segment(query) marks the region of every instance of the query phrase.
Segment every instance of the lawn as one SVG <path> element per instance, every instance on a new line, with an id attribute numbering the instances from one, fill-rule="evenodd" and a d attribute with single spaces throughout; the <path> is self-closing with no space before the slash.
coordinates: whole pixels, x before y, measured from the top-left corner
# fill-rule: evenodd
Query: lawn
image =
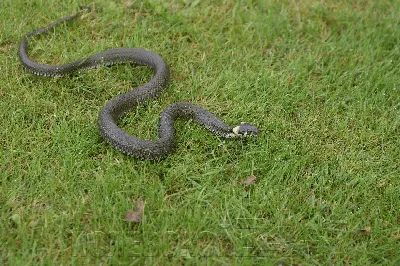
<path id="1" fill-rule="evenodd" d="M 105 1 L 37 1 L 7 0 L 0 3 L 0 229 L 0 264 L 9 265 L 145 265 L 328 265 L 400 265 L 400 1 L 369 0 L 241 1 Z M 175 123 L 178 149 L 166 159 L 157 163 L 131 158 L 115 150 L 99 136 L 97 126 L 98 113 L 108 100 L 149 80 L 153 74 L 149 68 L 124 65 L 96 69 L 61 78 L 48 78 L 32 75 L 22 69 L 17 54 L 20 38 L 26 33 L 77 12 L 80 4 L 90 4 L 93 10 L 70 23 L 61 24 L 45 35 L 30 39 L 30 55 L 36 61 L 49 64 L 65 63 L 107 49 L 121 47 L 141 47 L 160 54 L 171 67 L 171 83 L 161 96 L 125 116 L 119 123 L 127 132 L 145 139 L 156 139 L 159 113 L 169 104 L 179 101 L 189 101 L 205 107 L 232 125 L 244 121 L 258 125 L 261 135 L 246 140 L 225 140 L 213 135 L 192 121 L 180 120 Z M 124 221 L 127 211 L 134 209 L 138 200 L 145 204 L 141 222 Z M 241 183 L 253 175 L 257 179 L 249 184 Z"/>

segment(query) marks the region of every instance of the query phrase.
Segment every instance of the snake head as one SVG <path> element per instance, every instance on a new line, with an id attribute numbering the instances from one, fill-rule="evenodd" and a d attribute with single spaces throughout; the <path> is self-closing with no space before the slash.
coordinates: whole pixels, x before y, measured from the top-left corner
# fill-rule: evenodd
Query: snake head
<path id="1" fill-rule="evenodd" d="M 247 137 L 254 136 L 260 133 L 257 127 L 251 124 L 244 122 L 242 122 L 237 126 L 232 129 L 233 133 L 235 137 Z"/>

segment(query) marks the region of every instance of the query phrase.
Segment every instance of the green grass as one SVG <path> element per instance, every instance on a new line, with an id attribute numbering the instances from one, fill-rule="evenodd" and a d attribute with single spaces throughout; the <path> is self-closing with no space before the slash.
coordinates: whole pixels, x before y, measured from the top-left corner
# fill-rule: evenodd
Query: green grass
<path id="1" fill-rule="evenodd" d="M 400 1 L 271 1 L 114 1 L 97 0 L 93 12 L 72 23 L 58 26 L 48 34 L 31 40 L 31 55 L 35 60 L 51 64 L 67 62 L 108 48 L 125 47 L 144 47 L 159 54 L 170 64 L 172 81 L 161 97 L 125 117 L 120 124 L 129 132 L 146 139 L 155 139 L 158 116 L 162 109 L 175 101 L 190 101 L 206 107 L 232 125 L 243 120 L 256 124 L 263 134 L 247 141 L 226 141 L 212 135 L 191 121 L 177 121 L 178 151 L 159 163 L 136 160 L 119 153 L 101 139 L 97 131 L 97 115 L 107 100 L 148 80 L 153 75 L 149 69 L 122 65 L 90 71 L 63 78 L 41 78 L 25 72 L 19 64 L 17 53 L 20 38 L 27 32 L 77 12 L 80 1 L 7 1 L 0 2 L 0 141 L 1 145 L 0 162 L 0 264 L 17 265 L 116 264 L 179 265 L 211 264 L 222 265 L 275 265 L 280 261 L 290 264 L 399 265 L 400 256 Z M 134 224 L 123 221 L 126 211 L 133 208 L 136 198 L 146 202 L 143 222 Z M 239 182 L 251 175 L 258 177 L 255 185 L 245 189 Z"/>

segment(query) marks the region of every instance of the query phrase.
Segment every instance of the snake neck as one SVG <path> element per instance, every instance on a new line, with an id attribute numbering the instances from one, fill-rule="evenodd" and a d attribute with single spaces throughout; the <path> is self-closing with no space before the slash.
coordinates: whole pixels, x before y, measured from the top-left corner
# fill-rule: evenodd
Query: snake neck
<path id="1" fill-rule="evenodd" d="M 191 119 L 196 122 L 203 126 L 211 132 L 216 135 L 225 138 L 235 138 L 236 136 L 233 130 L 235 128 L 226 124 L 216 116 L 212 113 L 205 109 L 201 107 L 188 102 L 178 102 L 169 106 L 162 112 L 160 116 L 159 129 L 159 135 L 160 139 L 165 138 L 169 138 L 173 133 L 173 122 L 178 118 L 182 118 Z"/>

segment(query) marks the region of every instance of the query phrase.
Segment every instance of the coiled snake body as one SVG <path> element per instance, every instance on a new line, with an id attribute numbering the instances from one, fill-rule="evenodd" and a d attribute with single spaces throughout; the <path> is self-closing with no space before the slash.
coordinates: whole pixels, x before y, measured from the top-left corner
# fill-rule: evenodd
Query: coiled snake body
<path id="1" fill-rule="evenodd" d="M 80 14 L 77 14 L 57 20 L 47 26 L 28 33 L 21 39 L 19 50 L 19 56 L 21 63 L 26 70 L 40 76 L 66 76 L 78 70 L 83 70 L 97 67 L 103 65 L 110 65 L 127 62 L 151 67 L 156 72 L 150 81 L 139 87 L 111 99 L 100 112 L 98 124 L 100 135 L 116 149 L 128 155 L 143 159 L 158 160 L 163 159 L 177 148 L 174 133 L 174 120 L 179 117 L 189 118 L 201 124 L 213 133 L 225 138 L 231 138 L 252 136 L 259 133 L 256 126 L 246 123 L 241 123 L 234 127 L 225 124 L 213 114 L 203 108 L 188 102 L 178 102 L 167 107 L 160 115 L 158 134 L 160 139 L 153 141 L 140 139 L 123 131 L 116 122 L 122 115 L 148 100 L 157 97 L 168 84 L 169 80 L 169 68 L 165 61 L 158 55 L 145 49 L 133 48 L 126 48 L 112 49 L 97 53 L 85 58 L 79 59 L 70 63 L 59 65 L 52 65 L 40 64 L 31 60 L 28 55 L 28 38 L 41 34 L 60 23 L 74 19 Z"/>

